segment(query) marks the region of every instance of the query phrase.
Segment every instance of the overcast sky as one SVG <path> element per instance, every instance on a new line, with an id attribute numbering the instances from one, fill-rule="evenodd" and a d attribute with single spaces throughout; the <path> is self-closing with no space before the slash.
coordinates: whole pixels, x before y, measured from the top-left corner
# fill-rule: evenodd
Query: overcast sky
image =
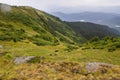
<path id="1" fill-rule="evenodd" d="M 118 8 L 120 5 L 120 0 L 0 0 L 0 3 L 4 3 L 14 5 L 18 5 L 31 6 L 38 9 L 49 12 L 67 12 L 65 13 L 70 12 L 75 12 L 79 11 L 78 12 L 81 10 L 82 11 L 102 11 L 103 8 L 103 11 L 107 11 L 107 9 L 109 13 L 109 11 L 114 12 L 112 11 L 116 12 L 115 11 L 117 12 Z M 115 10 L 112 8 L 116 8 Z"/>

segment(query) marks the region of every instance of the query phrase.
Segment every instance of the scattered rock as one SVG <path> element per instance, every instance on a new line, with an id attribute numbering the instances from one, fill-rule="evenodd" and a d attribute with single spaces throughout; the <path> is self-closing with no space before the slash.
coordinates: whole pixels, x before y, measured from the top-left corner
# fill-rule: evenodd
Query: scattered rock
<path id="1" fill-rule="evenodd" d="M 4 46 L 0 45 L 0 49 L 3 49 L 3 47 Z"/>
<path id="2" fill-rule="evenodd" d="M 12 7 L 11 9 L 11 5 L 10 7 L 9 5 L 0 3 L 0 11 L 3 12 L 7 12 L 11 11 Z"/>
<path id="3" fill-rule="evenodd" d="M 54 56 L 51 54 L 49 54 L 49 56 Z"/>
<path id="4" fill-rule="evenodd" d="M 42 60 L 46 58 L 43 56 L 40 57 L 41 61 Z"/>
<path id="5" fill-rule="evenodd" d="M 59 50 L 55 50 L 55 52 L 59 52 Z"/>
<path id="6" fill-rule="evenodd" d="M 16 57 L 14 60 L 14 62 L 15 64 L 19 64 L 24 63 L 34 58 L 34 56 L 29 56 L 27 57 Z"/>
<path id="7" fill-rule="evenodd" d="M 102 67 L 110 68 L 114 66 L 112 64 L 102 63 L 98 62 L 94 62 L 92 63 L 87 63 L 85 67 L 88 73 L 93 73 L 99 70 L 101 66 Z M 106 72 L 106 70 L 102 70 L 102 72 Z"/>

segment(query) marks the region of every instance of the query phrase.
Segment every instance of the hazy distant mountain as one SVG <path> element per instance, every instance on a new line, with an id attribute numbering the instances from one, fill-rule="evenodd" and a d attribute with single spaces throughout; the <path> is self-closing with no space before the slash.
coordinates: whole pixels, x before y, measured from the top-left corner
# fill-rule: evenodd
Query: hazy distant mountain
<path id="1" fill-rule="evenodd" d="M 69 14 L 74 13 L 76 13 L 87 12 L 85 11 L 90 12 L 96 12 L 107 13 L 111 13 L 120 14 L 120 6 L 116 5 L 117 6 L 77 6 L 65 7 L 63 6 L 55 7 L 51 9 L 50 8 L 51 12 L 60 12 Z"/>
<path id="2" fill-rule="evenodd" d="M 117 30 L 119 26 L 120 28 L 120 14 L 111 13 L 107 13 L 95 12 L 86 12 L 78 13 L 66 14 L 58 12 L 57 12 L 53 14 L 61 18 L 62 20 L 67 21 L 73 21 L 74 23 L 74 21 L 89 22 L 100 24 L 107 25 L 111 27 L 116 29 L 117 27 Z"/>

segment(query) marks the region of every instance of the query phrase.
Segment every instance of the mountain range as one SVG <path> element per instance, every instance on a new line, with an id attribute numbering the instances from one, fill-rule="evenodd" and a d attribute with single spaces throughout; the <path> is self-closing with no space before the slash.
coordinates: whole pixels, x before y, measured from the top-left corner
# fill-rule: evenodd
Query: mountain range
<path id="1" fill-rule="evenodd" d="M 59 12 L 56 12 L 52 14 L 54 14 L 54 15 L 61 18 L 62 20 L 67 21 L 71 21 L 76 22 L 74 21 L 86 22 L 90 22 L 99 24 L 106 25 L 115 29 L 119 31 L 120 31 L 120 14 L 110 13 L 96 12 L 87 12 L 75 13 L 67 14 Z"/>

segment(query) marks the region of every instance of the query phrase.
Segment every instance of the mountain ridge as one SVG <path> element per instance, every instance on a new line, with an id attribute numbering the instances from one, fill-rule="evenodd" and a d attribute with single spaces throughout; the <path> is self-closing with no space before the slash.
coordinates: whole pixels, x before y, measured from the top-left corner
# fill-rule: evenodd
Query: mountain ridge
<path id="1" fill-rule="evenodd" d="M 58 18 L 42 11 L 29 7 L 23 6 L 18 6 L 20 7 L 15 6 L 11 6 L 11 10 L 5 13 L 1 11 L 0 14 L 0 23 L 1 27 L 0 32 L 2 33 L 0 39 L 1 40 L 11 40 L 18 41 L 22 40 L 27 39 L 39 45 L 53 44 L 56 43 L 58 44 L 59 41 L 69 43 L 80 42 L 80 37 L 76 37 L 75 35 L 76 35 L 74 31 L 67 25 Z M 7 7 L 9 6 L 5 4 L 4 6 L 2 3 L 3 7 Z M 63 36 L 59 35 L 61 34 L 65 35 Z M 5 30 L 4 28 L 5 26 Z M 60 34 L 57 34 L 58 33 Z M 22 36 L 19 36 L 20 35 Z"/>
<path id="2" fill-rule="evenodd" d="M 67 14 L 58 12 L 54 13 L 53 14 L 53 15 L 57 15 L 56 16 L 61 18 L 62 20 L 67 21 L 74 21 L 72 22 L 79 21 L 90 22 L 99 24 L 106 25 L 119 31 L 120 31 L 119 29 L 116 29 L 116 27 L 120 25 L 119 22 L 120 24 L 120 15 L 116 13 L 117 14 L 113 13 L 109 13 L 97 12 L 88 12 L 74 13 Z"/>
<path id="3" fill-rule="evenodd" d="M 76 33 L 81 35 L 87 39 L 88 39 L 88 40 L 93 38 L 94 37 L 104 38 L 104 37 L 108 36 L 112 36 L 117 37 L 118 36 L 119 38 L 120 34 L 117 30 L 107 27 L 109 26 L 97 24 L 88 22 L 66 22 Z"/>

